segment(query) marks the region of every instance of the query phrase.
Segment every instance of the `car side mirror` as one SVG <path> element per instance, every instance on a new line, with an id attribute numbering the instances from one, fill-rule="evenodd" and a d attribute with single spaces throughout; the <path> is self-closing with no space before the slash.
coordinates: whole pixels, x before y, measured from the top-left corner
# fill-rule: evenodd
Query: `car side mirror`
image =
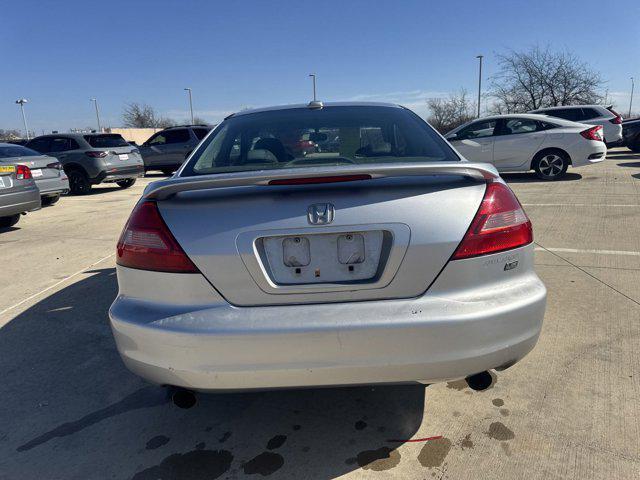
<path id="1" fill-rule="evenodd" d="M 458 134 L 456 133 L 452 133 L 454 134 L 450 134 L 445 137 L 446 140 L 450 141 L 458 139 Z"/>

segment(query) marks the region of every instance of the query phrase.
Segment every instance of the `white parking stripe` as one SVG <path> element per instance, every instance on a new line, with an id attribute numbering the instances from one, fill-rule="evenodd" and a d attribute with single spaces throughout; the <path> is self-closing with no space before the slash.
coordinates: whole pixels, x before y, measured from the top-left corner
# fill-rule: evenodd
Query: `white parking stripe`
<path id="1" fill-rule="evenodd" d="M 584 253 L 593 254 L 610 255 L 633 256 L 640 256 L 640 252 L 636 251 L 622 251 L 608 250 L 586 249 L 559 248 L 549 248 L 535 247 L 535 251 L 547 251 L 561 253 Z"/>
<path id="2" fill-rule="evenodd" d="M 111 254 L 72 274 L 42 290 L 1 311 L 0 310 L 0 315 L 1 315 L 35 298 L 52 289 L 74 277 L 75 277 L 88 270 L 98 264 L 114 256 L 115 252 Z M 0 321 L 0 328 L 2 328 L 8 321 L 4 322 Z"/>
<path id="3" fill-rule="evenodd" d="M 640 207 L 640 204 L 595 204 L 573 203 L 522 203 L 523 206 L 535 206 L 546 207 L 551 206 L 555 207 L 560 206 L 565 206 L 588 207 Z"/>

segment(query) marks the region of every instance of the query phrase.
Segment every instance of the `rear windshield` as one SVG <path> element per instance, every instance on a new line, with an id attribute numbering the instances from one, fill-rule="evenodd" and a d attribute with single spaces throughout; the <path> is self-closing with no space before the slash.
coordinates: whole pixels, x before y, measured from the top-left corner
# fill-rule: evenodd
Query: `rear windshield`
<path id="1" fill-rule="evenodd" d="M 322 109 L 300 108 L 260 112 L 232 117 L 221 124 L 201 145 L 185 167 L 180 176 L 299 167 L 358 164 L 375 164 L 418 162 L 460 161 L 452 148 L 415 114 L 402 108 L 367 106 L 337 107 L 328 106 Z"/>
<path id="2" fill-rule="evenodd" d="M 85 135 L 84 138 L 92 147 L 97 148 L 126 147 L 130 146 L 123 138 L 120 134 L 104 134 L 102 135 Z"/>
<path id="3" fill-rule="evenodd" d="M 0 146 L 0 158 L 24 157 L 33 156 L 39 156 L 42 154 L 31 149 L 21 146 Z"/>

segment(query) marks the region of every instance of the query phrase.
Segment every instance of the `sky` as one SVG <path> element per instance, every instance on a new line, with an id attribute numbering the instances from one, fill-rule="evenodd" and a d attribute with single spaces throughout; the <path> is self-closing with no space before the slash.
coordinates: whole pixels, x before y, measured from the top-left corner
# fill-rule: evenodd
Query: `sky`
<path id="1" fill-rule="evenodd" d="M 97 98 L 103 126 L 121 126 L 123 107 L 129 102 L 148 103 L 160 114 L 185 123 L 189 116 L 186 87 L 192 88 L 195 115 L 213 123 L 242 108 L 308 102 L 312 95 L 309 73 L 317 73 L 318 98 L 325 101 L 356 100 L 399 102 L 426 117 L 426 99 L 465 89 L 473 96 L 477 93 L 478 54 L 484 54 L 483 79 L 485 86 L 496 71 L 496 55 L 537 45 L 573 52 L 604 76 L 609 97 L 622 112 L 628 110 L 632 75 L 637 79 L 635 110 L 640 110 L 640 0 L 520 1 L 477 0 L 473 1 L 346 0 L 216 1 L 36 1 L 3 2 L 0 19 L 0 40 L 3 50 L 0 72 L 0 128 L 23 129 L 17 98 L 29 99 L 25 107 L 29 129 L 38 133 L 97 126 L 91 98 Z"/>

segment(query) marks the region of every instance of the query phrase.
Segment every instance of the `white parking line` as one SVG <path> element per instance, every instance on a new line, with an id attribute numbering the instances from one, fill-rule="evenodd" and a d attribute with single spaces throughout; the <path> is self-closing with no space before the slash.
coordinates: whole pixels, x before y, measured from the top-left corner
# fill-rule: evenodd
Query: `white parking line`
<path id="1" fill-rule="evenodd" d="M 595 204 L 573 203 L 522 203 L 523 206 L 528 206 L 551 207 L 564 206 L 587 207 L 640 207 L 640 204 Z"/>
<path id="2" fill-rule="evenodd" d="M 609 250 L 587 249 L 558 248 L 539 247 L 535 247 L 535 251 L 547 251 L 559 253 L 584 253 L 593 254 L 610 255 L 633 256 L 640 256 L 640 252 L 636 251 L 623 251 Z"/>
<path id="3" fill-rule="evenodd" d="M 102 262 L 114 256 L 116 254 L 114 253 L 104 257 L 88 266 L 72 274 L 42 290 L 1 311 L 0 310 L 0 315 L 18 307 L 23 304 L 31 300 L 56 287 L 72 278 L 77 276 L 89 269 Z M 0 321 L 0 328 L 2 328 L 8 321 L 4 322 Z"/>

